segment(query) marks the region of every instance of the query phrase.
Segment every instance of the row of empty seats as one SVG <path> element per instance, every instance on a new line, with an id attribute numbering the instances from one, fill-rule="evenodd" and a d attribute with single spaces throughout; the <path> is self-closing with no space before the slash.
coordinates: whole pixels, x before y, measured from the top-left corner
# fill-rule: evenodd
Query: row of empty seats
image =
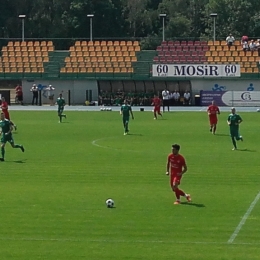
<path id="1" fill-rule="evenodd" d="M 250 57 L 252 56 L 257 57 L 259 56 L 258 51 L 246 51 L 248 52 L 240 51 L 208 51 L 204 54 L 209 57 L 210 56 L 225 56 L 230 57 L 228 56 L 238 57 L 236 56 L 243 57 Z"/>
<path id="2" fill-rule="evenodd" d="M 168 51 L 207 51 L 209 50 L 209 46 L 198 46 L 192 45 L 194 46 L 158 46 L 156 49 L 156 51 L 160 52 L 161 51 L 167 52 Z"/>
<path id="3" fill-rule="evenodd" d="M 157 62 L 164 63 L 186 63 L 184 62 L 191 63 L 203 63 L 207 62 L 207 58 L 204 56 L 155 56 L 153 60 L 154 62 L 159 63 Z"/>
<path id="4" fill-rule="evenodd" d="M 163 41 L 161 44 L 161 46 L 180 46 L 178 45 L 187 46 L 206 46 L 208 45 L 206 41 Z"/>
<path id="5" fill-rule="evenodd" d="M 104 67 L 108 68 L 112 67 L 117 68 L 117 67 L 124 68 L 122 67 L 131 68 L 132 66 L 131 62 L 97 62 L 84 62 L 76 63 L 78 62 L 73 63 L 73 62 L 71 63 L 66 63 L 66 67 L 73 67 L 73 68 L 77 67 L 81 68 L 85 67 L 87 68 L 91 67 L 95 68 L 98 67 L 102 68 Z"/>
<path id="6" fill-rule="evenodd" d="M 20 68 L 16 67 L 0 67 L 0 73 L 42 73 L 44 72 L 44 68 L 42 67 L 24 67 Z"/>
<path id="7" fill-rule="evenodd" d="M 11 46 L 6 46 L 2 47 L 2 53 L 7 52 L 7 53 L 12 52 L 16 53 L 19 52 L 43 52 L 54 51 L 54 46 L 15 46 L 17 47 Z"/>
<path id="8" fill-rule="evenodd" d="M 14 41 L 9 41 L 7 45 L 7 47 L 15 46 L 13 47 L 22 46 L 29 46 L 27 47 L 34 46 L 53 46 L 53 42 L 51 41 L 18 41 L 12 42 Z"/>
<path id="9" fill-rule="evenodd" d="M 140 46 L 71 46 L 69 50 L 71 52 L 108 52 L 106 51 L 112 52 L 117 51 L 115 52 L 124 51 L 135 52 L 140 51 Z"/>
<path id="10" fill-rule="evenodd" d="M 139 46 L 139 42 L 137 41 L 76 41 L 74 45 L 75 46 Z"/>
<path id="11" fill-rule="evenodd" d="M 133 68 L 122 68 L 118 67 L 116 68 L 112 67 L 108 68 L 104 67 L 102 68 L 98 67 L 94 68 L 93 67 L 85 68 L 72 68 L 74 67 L 69 68 L 65 67 L 66 68 L 61 68 L 60 73 L 133 73 Z"/>
<path id="12" fill-rule="evenodd" d="M 71 53 L 70 51 L 70 57 L 81 57 L 79 56 L 88 57 L 97 57 L 101 56 L 106 57 L 115 57 L 113 56 L 121 57 L 119 56 L 128 57 L 135 57 L 136 55 L 137 54 L 133 51 L 134 52 L 123 51 L 125 52 L 120 51 L 106 52 L 76 52 L 72 51 Z"/>
<path id="13" fill-rule="evenodd" d="M 65 58 L 65 63 L 70 62 L 135 62 L 137 61 L 137 57 L 135 56 L 131 57 L 133 56 L 123 57 L 125 56 L 90 56 L 81 56 L 77 57 L 71 56 Z"/>

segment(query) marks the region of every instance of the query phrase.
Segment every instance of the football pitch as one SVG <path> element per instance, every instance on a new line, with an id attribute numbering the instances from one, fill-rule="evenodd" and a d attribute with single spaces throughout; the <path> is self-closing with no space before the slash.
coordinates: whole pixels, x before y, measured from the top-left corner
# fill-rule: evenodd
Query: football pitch
<path id="1" fill-rule="evenodd" d="M 240 130 L 245 142 L 238 142 L 238 151 L 232 151 L 232 145 L 226 120 L 229 112 L 221 112 L 216 136 L 209 132 L 208 120 L 206 112 L 166 112 L 163 119 L 153 120 L 152 112 L 134 112 L 135 120 L 130 121 L 130 135 L 124 136 L 120 112 L 100 112 L 66 111 L 67 117 L 61 125 L 55 111 L 11 111 L 11 116 L 19 128 L 13 135 L 15 142 L 24 145 L 25 153 L 6 144 L 5 162 L 1 162 L 0 181 L 0 253 L 1 259 L 41 259 L 62 260 L 66 259 L 115 260 L 131 259 L 154 260 L 176 259 L 205 260 L 232 260 L 259 259 L 260 253 L 260 158 L 259 113 L 238 112 L 243 119 Z M 180 153 L 186 158 L 188 170 L 182 179 L 180 188 L 191 194 L 192 202 L 188 204 L 183 197 L 181 205 L 173 205 L 175 197 L 169 186 L 169 177 L 165 175 L 167 155 L 171 152 L 172 143 L 179 143 L 181 147 Z M 107 209 L 104 201 L 111 197 L 115 202 L 115 208 Z"/>

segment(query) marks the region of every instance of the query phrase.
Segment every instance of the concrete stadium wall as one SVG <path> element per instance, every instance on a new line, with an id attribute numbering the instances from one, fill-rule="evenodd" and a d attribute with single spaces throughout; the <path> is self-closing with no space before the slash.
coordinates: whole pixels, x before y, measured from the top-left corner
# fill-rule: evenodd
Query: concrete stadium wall
<path id="1" fill-rule="evenodd" d="M 69 89 L 71 92 L 71 103 L 72 105 L 77 104 L 84 104 L 86 100 L 86 90 L 92 90 L 92 100 L 97 102 L 98 98 L 98 88 L 97 81 L 95 80 L 33 80 L 35 81 L 29 80 L 23 80 L 22 82 L 24 98 L 24 103 L 31 103 L 32 99 L 32 94 L 30 90 L 33 84 L 39 85 L 40 84 L 44 86 L 49 86 L 50 84 L 55 88 L 54 95 L 55 93 L 54 100 L 58 97 L 59 93 L 63 91 L 63 95 L 67 103 L 68 94 L 67 93 Z M 49 103 L 48 99 L 42 95 L 42 103 L 45 104 Z"/>

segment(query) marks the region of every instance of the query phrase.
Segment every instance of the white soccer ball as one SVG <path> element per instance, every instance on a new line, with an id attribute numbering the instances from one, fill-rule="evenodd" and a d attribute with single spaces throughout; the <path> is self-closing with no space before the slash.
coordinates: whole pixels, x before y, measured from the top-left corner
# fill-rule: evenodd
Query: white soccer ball
<path id="1" fill-rule="evenodd" d="M 114 201 L 111 199 L 107 199 L 106 202 L 107 207 L 109 208 L 113 208 L 114 206 Z"/>

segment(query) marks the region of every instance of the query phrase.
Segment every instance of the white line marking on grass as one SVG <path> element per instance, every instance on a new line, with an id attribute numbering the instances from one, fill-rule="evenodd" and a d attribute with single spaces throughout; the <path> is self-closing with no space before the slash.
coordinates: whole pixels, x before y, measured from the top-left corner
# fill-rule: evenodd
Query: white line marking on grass
<path id="1" fill-rule="evenodd" d="M 126 149 L 115 148 L 107 146 L 99 145 L 98 142 L 104 140 L 114 138 L 118 138 L 116 137 L 105 137 L 107 138 L 103 138 L 97 139 L 92 141 L 91 144 L 97 147 L 107 149 L 118 151 L 123 151 L 136 152 L 140 152 L 138 151 Z"/>
<path id="2" fill-rule="evenodd" d="M 240 231 L 242 227 L 251 213 L 259 199 L 260 199 L 260 192 L 259 192 L 244 215 L 242 219 L 238 225 L 228 241 L 228 243 L 233 243 L 233 242 Z"/>
<path id="3" fill-rule="evenodd" d="M 120 243 L 147 244 L 153 243 L 158 244 L 199 244 L 208 245 L 212 244 L 219 245 L 227 245 L 227 243 L 226 242 L 202 241 L 189 241 L 183 242 L 185 241 L 156 240 L 126 240 L 96 239 L 87 239 L 67 238 L 43 238 L 37 237 L 39 238 L 27 237 L 20 237 L 15 238 L 7 237 L 0 237 L 0 240 L 5 241 L 46 241 L 67 242 L 82 242 L 103 243 L 116 243 L 114 244 Z M 246 243 L 241 242 L 237 243 L 232 243 L 232 245 L 260 245 L 260 243 Z"/>

